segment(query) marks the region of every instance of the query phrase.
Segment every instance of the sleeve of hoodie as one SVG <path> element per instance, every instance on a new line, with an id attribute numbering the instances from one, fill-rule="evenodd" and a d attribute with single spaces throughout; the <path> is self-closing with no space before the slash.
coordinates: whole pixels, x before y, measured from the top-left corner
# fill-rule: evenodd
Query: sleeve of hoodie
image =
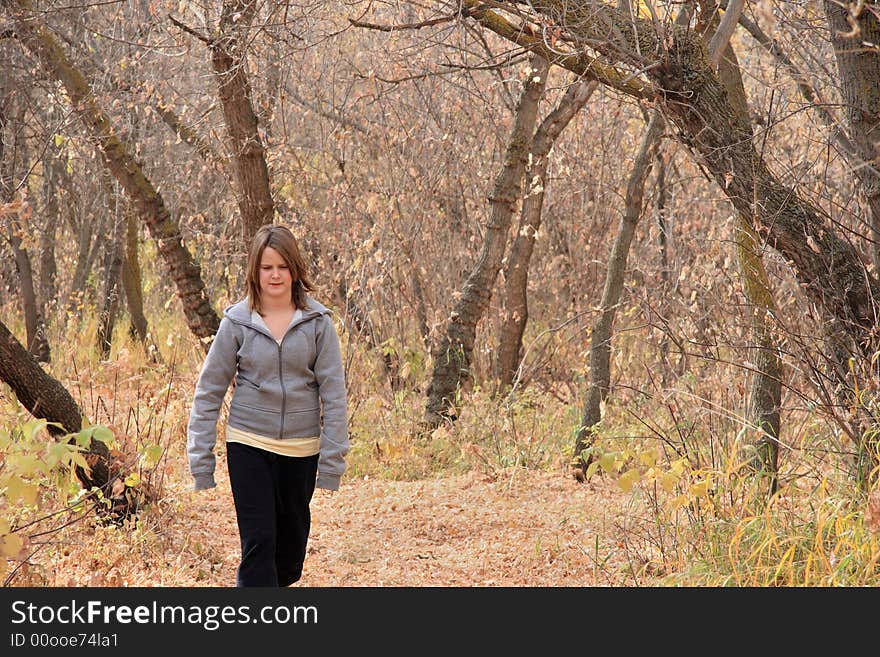
<path id="1" fill-rule="evenodd" d="M 187 432 L 187 453 L 195 490 L 211 488 L 216 485 L 214 478 L 215 462 L 214 448 L 216 444 L 219 413 L 227 390 L 236 370 L 239 345 L 239 328 L 225 316 L 221 322 L 202 367 L 196 386 L 190 413 Z"/>
<path id="2" fill-rule="evenodd" d="M 320 319 L 316 331 L 317 354 L 314 370 L 319 389 L 323 419 L 320 440 L 320 453 L 316 486 L 321 489 L 338 490 L 341 477 L 346 468 L 345 457 L 349 450 L 349 445 L 346 388 L 339 341 L 334 323 L 330 316 L 325 314 Z"/>

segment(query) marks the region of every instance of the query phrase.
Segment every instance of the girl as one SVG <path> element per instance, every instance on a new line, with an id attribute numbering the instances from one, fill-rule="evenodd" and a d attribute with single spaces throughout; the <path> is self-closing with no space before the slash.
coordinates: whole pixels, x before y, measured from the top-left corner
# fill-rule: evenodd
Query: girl
<path id="1" fill-rule="evenodd" d="M 214 488 L 216 434 L 219 412 L 230 382 L 235 381 L 226 430 L 227 462 L 241 542 L 241 561 L 237 571 L 237 586 L 288 586 L 301 578 L 310 526 L 310 502 L 315 488 L 337 491 L 349 448 L 345 381 L 338 338 L 329 310 L 306 294 L 313 289 L 293 234 L 283 226 L 262 226 L 250 246 L 247 268 L 247 297 L 227 308 L 203 365 L 194 394 L 188 427 L 187 450 L 195 490 Z"/>

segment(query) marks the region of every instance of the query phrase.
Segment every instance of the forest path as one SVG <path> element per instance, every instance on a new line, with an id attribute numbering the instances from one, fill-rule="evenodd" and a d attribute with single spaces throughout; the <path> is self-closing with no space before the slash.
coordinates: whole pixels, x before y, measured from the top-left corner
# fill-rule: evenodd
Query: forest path
<path id="1" fill-rule="evenodd" d="M 628 564 L 621 542 L 631 498 L 609 478 L 596 478 L 584 485 L 560 472 L 545 472 L 516 468 L 491 475 L 475 473 L 433 480 L 401 481 L 344 478 L 340 490 L 333 493 L 317 490 L 312 503 L 312 531 L 301 586 L 325 587 L 372 586 L 605 586 L 634 581 L 624 575 L 627 569 L 642 564 Z M 224 458 L 218 458 L 216 489 L 184 493 L 184 505 L 161 530 L 170 541 L 168 549 L 177 553 L 174 581 L 153 582 L 165 586 L 232 586 L 240 553 L 233 504 Z"/>

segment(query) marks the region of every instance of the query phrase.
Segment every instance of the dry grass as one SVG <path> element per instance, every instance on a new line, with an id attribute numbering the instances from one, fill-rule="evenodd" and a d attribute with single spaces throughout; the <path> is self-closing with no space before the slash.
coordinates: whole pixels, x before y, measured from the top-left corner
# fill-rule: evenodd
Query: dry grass
<path id="1" fill-rule="evenodd" d="M 578 484 L 564 468 L 579 404 L 530 387 L 512 404 L 475 389 L 463 401 L 459 421 L 424 438 L 414 433 L 424 399 L 418 391 L 389 397 L 362 355 L 351 361 L 351 412 L 352 449 L 341 489 L 332 495 L 318 490 L 312 504 L 313 526 L 302 587 L 391 586 L 780 586 L 876 585 L 880 576 L 880 527 L 876 489 L 869 502 L 854 494 L 851 480 L 817 449 L 833 437 L 827 425 L 812 416 L 788 427 L 781 493 L 771 505 L 733 473 L 739 425 L 734 416 L 713 414 L 712 390 L 726 392 L 716 379 L 692 379 L 703 387 L 691 391 L 686 380 L 656 396 L 622 395 L 608 407 L 596 448 L 601 466 L 586 483 Z M 187 410 L 203 352 L 173 335 L 161 343 L 171 347 L 163 365 L 148 364 L 132 346 L 117 348 L 110 362 L 59 357 L 53 367 L 93 421 L 111 426 L 141 479 L 140 489 L 156 494 L 135 521 L 121 527 L 100 525 L 91 518 L 65 512 L 26 529 L 30 540 L 10 564 L 10 586 L 233 586 L 239 555 L 238 537 L 222 442 L 218 450 L 217 489 L 193 493 L 184 454 Z M 37 505 L 22 511 L 0 494 L 0 511 L 18 525 L 64 507 L 72 491 L 44 482 Z M 8 391 L 0 388 L 0 429 L 22 424 L 30 418 Z M 147 467 L 143 455 L 161 446 L 163 458 Z M 675 470 L 681 453 L 691 454 L 691 465 Z M 89 353 L 88 346 L 72 341 L 71 354 Z"/>

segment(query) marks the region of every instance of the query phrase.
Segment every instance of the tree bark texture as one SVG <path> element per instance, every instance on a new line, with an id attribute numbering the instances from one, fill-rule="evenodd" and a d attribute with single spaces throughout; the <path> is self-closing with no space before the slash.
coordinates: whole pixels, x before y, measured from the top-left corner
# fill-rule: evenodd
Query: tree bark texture
<path id="1" fill-rule="evenodd" d="M 82 307 L 86 302 L 87 282 L 100 246 L 100 239 L 95 237 L 96 232 L 99 236 L 103 228 L 101 218 L 96 222 L 82 220 L 70 222 L 76 235 L 76 263 L 68 292 L 66 296 L 64 317 L 66 322 L 67 315 L 79 315 Z M 74 205 L 70 211 L 75 214 L 79 211 Z"/>
<path id="2" fill-rule="evenodd" d="M 762 246 L 748 219 L 740 214 L 737 222 L 736 247 L 745 293 L 749 306 L 754 371 L 747 406 L 747 417 L 758 432 L 758 437 L 753 444 L 754 454 L 750 464 L 755 470 L 769 479 L 770 495 L 777 491 L 778 485 L 778 463 L 782 385 L 782 362 L 772 329 L 773 315 L 775 308 L 768 277 L 761 258 Z"/>
<path id="3" fill-rule="evenodd" d="M 211 42 L 212 63 L 216 78 L 234 164 L 234 169 L 239 188 L 238 202 L 241 214 L 243 243 L 248 246 L 261 225 L 273 223 L 274 209 L 264 148 L 258 129 L 258 119 L 253 107 L 245 57 L 246 47 L 243 34 L 250 26 L 258 4 L 255 0 L 226 0 L 223 5 L 218 34 Z"/>
<path id="4" fill-rule="evenodd" d="M 120 139 L 110 120 L 93 94 L 87 81 L 66 55 L 57 40 L 39 19 L 26 0 L 0 0 L 0 6 L 9 10 L 15 32 L 24 44 L 39 60 L 44 70 L 62 83 L 74 109 L 100 148 L 105 166 L 110 170 L 132 199 L 157 244 L 157 248 L 175 285 L 191 332 L 202 341 L 206 351 L 209 347 L 209 338 L 213 336 L 219 325 L 219 317 L 210 302 L 198 266 L 183 243 L 177 223 L 172 217 L 163 199 L 132 154 L 130 146 Z"/>
<path id="5" fill-rule="evenodd" d="M 669 310 L 668 296 L 673 292 L 670 282 L 671 267 L 669 253 L 673 225 L 668 208 L 668 201 L 670 194 L 670 186 L 667 180 L 667 170 L 669 165 L 662 149 L 658 149 L 656 167 L 656 196 L 654 205 L 655 219 L 658 229 L 658 245 L 660 261 L 660 271 L 661 291 L 658 312 L 660 323 L 665 325 Z M 661 371 L 661 381 L 664 387 L 668 384 L 670 371 L 678 371 L 673 366 L 670 360 L 670 330 L 663 330 L 659 346 L 662 360 L 666 365 Z"/>
<path id="6" fill-rule="evenodd" d="M 572 119 L 586 103 L 599 84 L 594 81 L 579 81 L 570 85 L 554 110 L 547 115 L 535 133 L 532 141 L 529 164 L 525 176 L 526 184 L 520 217 L 519 227 L 509 254 L 505 271 L 505 308 L 499 333 L 496 373 L 502 391 L 514 383 L 520 365 L 522 352 L 522 341 L 528 319 L 528 272 L 536 238 L 542 222 L 542 215 L 550 153 L 556 140 Z M 549 62 L 542 58 L 542 75 L 549 73 Z"/>
<path id="7" fill-rule="evenodd" d="M 591 458 L 582 454 L 591 446 L 595 426 L 600 422 L 602 415 L 601 408 L 608 395 L 610 384 L 610 358 L 614 319 L 621 299 L 629 252 L 637 225 L 642 215 L 645 183 L 650 172 L 663 131 L 664 121 L 656 112 L 652 111 L 627 184 L 624 213 L 610 253 L 598 318 L 591 334 L 590 361 L 590 381 L 581 420 L 576 435 L 573 464 L 583 476 Z"/>
<path id="8" fill-rule="evenodd" d="M 46 332 L 45 321 L 37 298 L 30 256 L 23 243 L 19 233 L 22 229 L 20 224 L 16 222 L 9 229 L 8 239 L 14 254 L 15 263 L 19 281 L 19 289 L 25 321 L 28 351 L 36 356 L 39 361 L 47 363 L 51 361 L 51 351 Z"/>
<path id="9" fill-rule="evenodd" d="M 377 336 L 375 327 L 366 310 L 357 298 L 357 292 L 349 288 L 343 276 L 339 283 L 339 293 L 342 304 L 345 309 L 344 320 L 350 319 L 354 329 L 353 334 L 364 342 L 365 346 L 381 355 L 384 374 L 388 380 L 391 390 L 395 392 L 401 389 L 401 380 L 399 374 L 400 366 L 398 353 L 383 349 L 381 336 Z"/>
<path id="10" fill-rule="evenodd" d="M 455 419 L 454 402 L 456 393 L 461 383 L 468 378 L 477 325 L 489 305 L 493 286 L 502 263 L 510 224 L 521 194 L 522 182 L 528 159 L 528 153 L 537 117 L 539 103 L 544 91 L 547 79 L 531 74 L 536 69 L 539 55 L 533 57 L 528 64 L 529 72 L 515 112 L 514 124 L 506 150 L 504 162 L 495 182 L 490 199 L 490 214 L 480 255 L 477 262 L 463 285 L 460 298 L 450 315 L 433 351 L 433 365 L 428 389 L 424 424 L 429 428 L 438 426 L 442 421 Z"/>
<path id="11" fill-rule="evenodd" d="M 829 130 L 829 140 L 855 171 L 864 165 L 864 160 L 859 157 L 857 147 L 834 115 L 825 104 L 817 91 L 810 83 L 808 75 L 802 71 L 777 41 L 769 36 L 754 22 L 742 14 L 739 19 L 740 24 L 788 73 L 797 86 L 804 100 L 809 104 L 811 109 Z M 727 0 L 720 0 L 722 4 Z"/>
<path id="12" fill-rule="evenodd" d="M 395 235 L 406 259 L 409 269 L 410 282 L 412 286 L 412 302 L 421 339 L 424 345 L 430 350 L 430 330 L 428 324 L 428 313 L 424 290 L 418 265 L 418 261 L 413 252 L 411 240 L 397 234 L 395 229 Z M 400 205 L 399 199 L 394 199 L 395 207 L 398 216 L 403 219 L 404 215 Z"/>

